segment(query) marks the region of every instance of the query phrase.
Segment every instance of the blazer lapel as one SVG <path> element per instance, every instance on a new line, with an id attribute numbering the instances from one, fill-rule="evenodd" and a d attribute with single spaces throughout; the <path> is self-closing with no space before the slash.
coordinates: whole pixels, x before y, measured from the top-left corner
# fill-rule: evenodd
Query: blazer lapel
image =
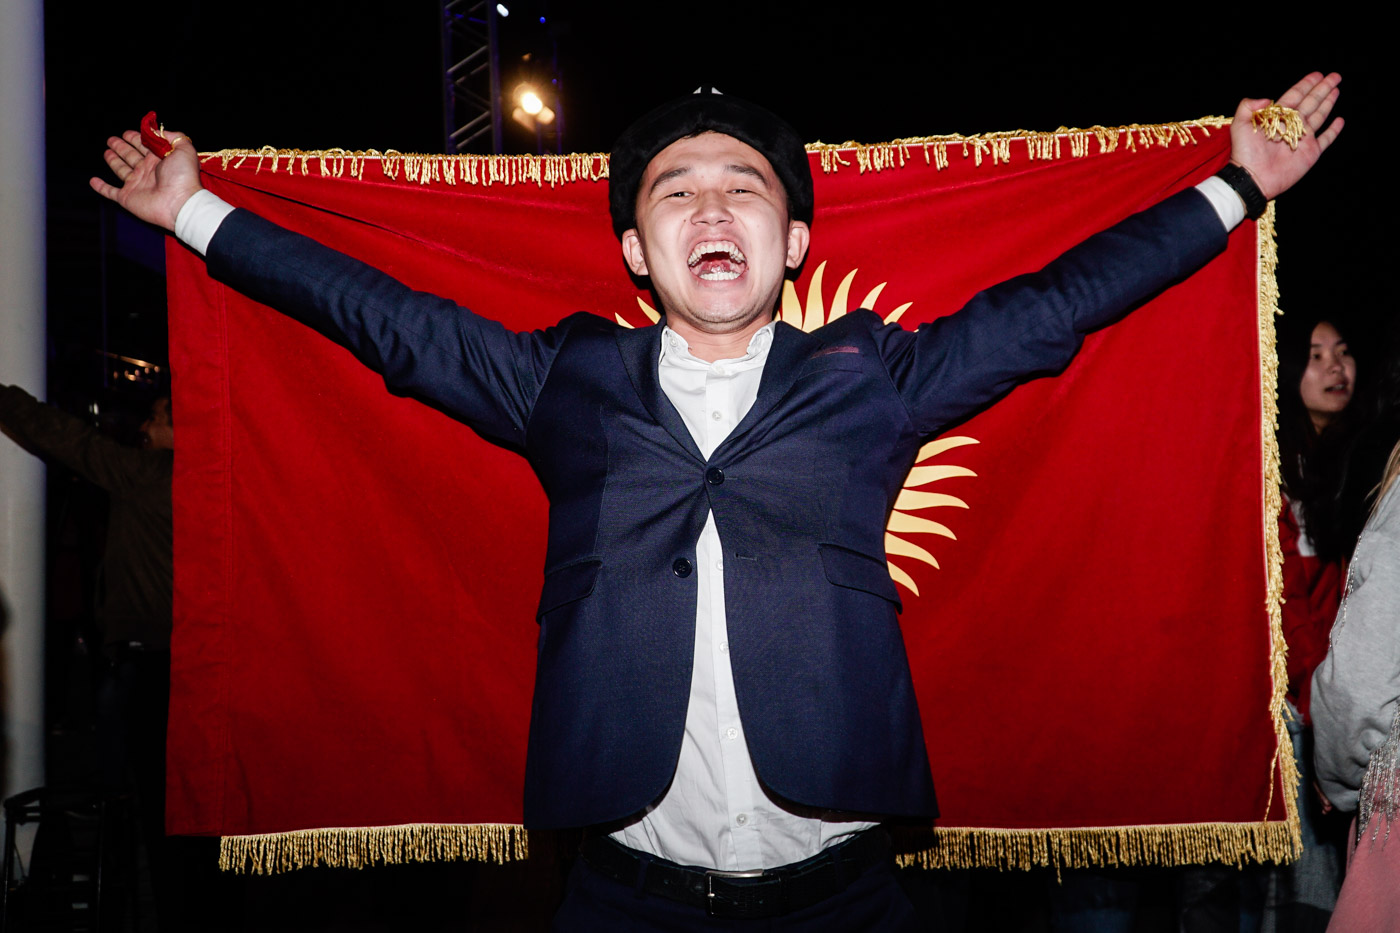
<path id="1" fill-rule="evenodd" d="M 657 324 L 644 328 L 629 329 L 619 328 L 615 335 L 619 350 L 629 377 L 641 401 L 653 418 L 666 429 L 683 449 L 701 463 L 705 462 L 688 429 L 660 385 L 658 372 L 662 324 Z"/>
<path id="2" fill-rule="evenodd" d="M 764 419 L 779 401 L 788 394 L 797 378 L 803 363 L 823 345 L 819 339 L 779 320 L 775 326 L 773 341 L 765 364 L 756 399 L 750 410 L 715 452 L 718 456 Z"/>

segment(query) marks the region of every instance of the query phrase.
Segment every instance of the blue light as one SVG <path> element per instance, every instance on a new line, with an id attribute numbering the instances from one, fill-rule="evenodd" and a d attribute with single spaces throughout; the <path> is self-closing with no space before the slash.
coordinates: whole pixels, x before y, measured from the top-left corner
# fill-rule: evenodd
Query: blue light
<path id="1" fill-rule="evenodd" d="M 541 24 L 545 24 L 546 20 L 545 16 L 541 16 L 540 18 L 539 16 L 539 23 Z"/>

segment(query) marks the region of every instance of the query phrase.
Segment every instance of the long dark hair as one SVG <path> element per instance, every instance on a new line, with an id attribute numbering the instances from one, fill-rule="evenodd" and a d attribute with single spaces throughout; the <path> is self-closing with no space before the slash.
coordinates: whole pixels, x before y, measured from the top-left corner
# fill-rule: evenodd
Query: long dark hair
<path id="1" fill-rule="evenodd" d="M 1318 324 L 1330 323 L 1345 340 L 1345 330 L 1333 320 L 1319 317 L 1285 329 L 1279 336 L 1279 440 L 1283 486 L 1288 497 L 1301 505 L 1304 533 L 1321 559 L 1334 562 L 1350 555 L 1359 531 L 1342 505 L 1342 491 L 1346 481 L 1354 441 L 1364 417 L 1364 407 L 1354 393 L 1349 404 L 1318 432 L 1300 396 L 1300 385 L 1310 359 L 1312 333 Z"/>

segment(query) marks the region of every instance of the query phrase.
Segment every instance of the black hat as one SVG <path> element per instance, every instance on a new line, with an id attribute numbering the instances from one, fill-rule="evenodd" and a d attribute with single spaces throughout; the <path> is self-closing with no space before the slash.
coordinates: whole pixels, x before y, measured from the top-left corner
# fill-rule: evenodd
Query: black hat
<path id="1" fill-rule="evenodd" d="M 811 223 L 814 199 L 810 168 L 803 140 L 787 122 L 762 107 L 704 87 L 693 94 L 674 99 L 644 115 L 625 130 L 614 145 L 610 159 L 610 210 L 614 232 L 619 238 L 636 225 L 635 210 L 640 179 L 651 160 L 674 141 L 707 132 L 716 132 L 733 137 L 754 148 L 770 162 L 786 192 L 790 219 Z"/>

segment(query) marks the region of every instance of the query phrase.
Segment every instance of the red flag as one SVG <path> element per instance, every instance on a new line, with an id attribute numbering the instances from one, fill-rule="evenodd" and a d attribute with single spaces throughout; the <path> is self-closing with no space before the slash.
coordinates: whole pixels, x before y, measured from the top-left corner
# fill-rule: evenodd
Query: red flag
<path id="1" fill-rule="evenodd" d="M 910 859 L 930 865 L 1156 863 L 1285 856 L 1293 850 L 1292 769 L 1279 713 L 1276 543 L 1267 534 L 1277 510 L 1272 394 L 1271 234 L 1246 222 L 1220 258 L 1087 342 L 1065 373 L 1031 382 L 926 447 L 889 522 L 887 544 L 943 815 Z M 176 612 L 169 761 L 169 830 L 223 835 L 229 863 L 258 869 L 456 856 L 507 858 L 522 854 L 521 795 L 546 518 L 546 501 L 525 462 L 423 404 L 389 394 L 377 377 L 318 334 L 209 280 L 198 257 L 175 244 L 169 249 L 172 361 L 183 440 L 176 475 Z M 862 306 L 911 328 L 957 309 L 979 289 L 1043 265 L 1086 236 L 1211 174 L 1228 155 L 1219 120 L 1193 124 L 1035 136 L 999 135 L 813 151 L 817 206 L 810 259 L 783 298 L 782 319 L 807 329 Z M 268 152 L 206 158 L 204 183 L 219 195 L 517 329 L 544 327 L 580 308 L 644 327 L 656 314 L 628 279 L 607 219 L 604 157 L 411 157 L 320 153 L 273 156 Z"/>

